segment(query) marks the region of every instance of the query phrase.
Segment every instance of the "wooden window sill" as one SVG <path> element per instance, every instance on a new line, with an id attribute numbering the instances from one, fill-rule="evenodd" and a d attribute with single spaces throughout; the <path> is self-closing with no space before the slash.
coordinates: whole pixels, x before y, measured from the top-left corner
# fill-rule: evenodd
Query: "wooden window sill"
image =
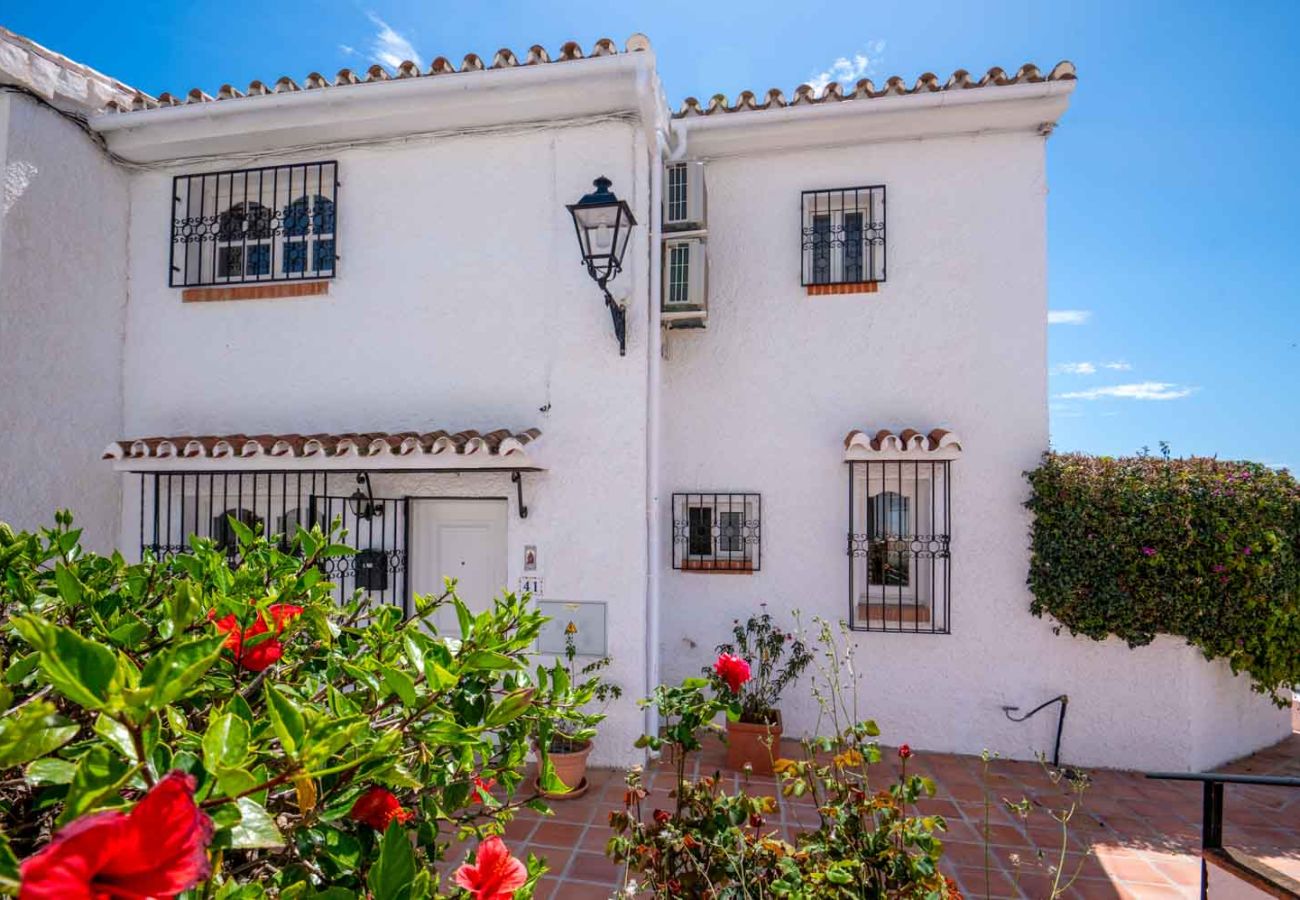
<path id="1" fill-rule="evenodd" d="M 860 602 L 856 606 L 856 617 L 858 621 L 909 624 L 927 624 L 931 622 L 931 612 L 929 607 L 918 605 L 910 601 L 905 601 L 901 604 L 895 603 Z"/>
<path id="2" fill-rule="evenodd" d="M 856 283 L 819 284 L 811 284 L 806 286 L 807 296 L 834 295 L 868 293 L 878 293 L 879 282 L 858 282 Z"/>
<path id="3" fill-rule="evenodd" d="M 196 302 L 209 302 L 266 299 L 284 299 L 329 294 L 329 281 L 300 282 L 253 284 L 224 287 L 185 288 L 182 292 L 182 301 L 187 303 Z"/>
<path id="4" fill-rule="evenodd" d="M 697 572 L 719 574 L 753 574 L 754 570 L 752 562 L 685 560 L 681 566 L 681 571 Z"/>

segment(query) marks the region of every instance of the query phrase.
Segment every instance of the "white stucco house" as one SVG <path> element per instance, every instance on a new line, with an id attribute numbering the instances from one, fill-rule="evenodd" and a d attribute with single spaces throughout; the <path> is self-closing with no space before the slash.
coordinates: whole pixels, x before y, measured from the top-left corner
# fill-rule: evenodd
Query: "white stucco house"
<path id="1" fill-rule="evenodd" d="M 1077 82 L 1072 65 L 841 87 L 667 105 L 647 39 L 423 63 L 152 97 L 6 31 L 0 37 L 0 163 L 5 171 L 0 243 L 0 378 L 5 386 L 0 444 L 0 519 L 31 527 L 70 506 L 95 547 L 167 553 L 194 532 L 223 539 L 229 514 L 277 532 L 340 515 L 362 553 L 331 573 L 343 592 L 361 588 L 399 605 L 455 576 L 472 604 L 504 589 L 529 591 L 549 612 L 579 622 L 584 650 L 613 656 L 612 677 L 635 699 L 657 683 L 699 672 L 733 620 L 760 608 L 849 621 L 864 670 L 862 705 L 893 741 L 938 750 L 1031 757 L 1057 740 L 1056 708 L 1019 723 L 1007 715 L 1068 694 L 1060 756 L 1075 765 L 1173 769 L 1206 768 L 1285 737 L 1290 722 L 1228 672 L 1172 638 L 1141 649 L 1062 636 L 1028 613 L 1026 471 L 1047 447 L 1046 143 Z M 630 701 L 610 711 L 595 762 L 628 762 L 645 715 Z M 794 692 L 784 705 L 788 732 L 812 728 L 817 711 Z"/>

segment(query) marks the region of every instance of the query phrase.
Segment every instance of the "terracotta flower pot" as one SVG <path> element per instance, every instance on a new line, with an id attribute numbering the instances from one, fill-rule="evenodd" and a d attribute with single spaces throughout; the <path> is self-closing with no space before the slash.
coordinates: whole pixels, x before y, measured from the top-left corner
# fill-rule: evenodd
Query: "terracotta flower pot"
<path id="1" fill-rule="evenodd" d="M 585 794 L 588 786 L 586 777 L 587 759 L 593 748 L 593 743 L 588 741 L 578 749 L 566 752 L 550 749 L 548 756 L 556 776 L 570 791 L 563 793 L 554 793 L 544 790 L 538 783 L 538 792 L 549 799 L 561 800 L 578 798 Z"/>
<path id="2" fill-rule="evenodd" d="M 754 774 L 771 776 L 774 772 L 773 761 L 780 756 L 780 741 L 783 730 L 779 711 L 774 723 L 727 722 L 727 764 L 731 769 L 742 770 L 748 763 Z"/>

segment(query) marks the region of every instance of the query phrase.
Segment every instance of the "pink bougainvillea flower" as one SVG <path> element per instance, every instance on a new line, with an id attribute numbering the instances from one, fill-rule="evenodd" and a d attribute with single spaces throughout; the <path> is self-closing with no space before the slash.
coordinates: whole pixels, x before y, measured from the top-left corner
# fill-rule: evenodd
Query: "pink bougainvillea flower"
<path id="1" fill-rule="evenodd" d="M 723 653 L 718 656 L 714 666 L 714 671 L 733 693 L 738 693 L 742 685 L 749 681 L 751 677 L 750 664 L 738 655 Z"/>
<path id="2" fill-rule="evenodd" d="M 406 824 L 414 817 L 414 813 L 403 808 L 397 798 L 388 790 L 379 786 L 373 786 L 356 800 L 349 814 L 350 818 L 368 825 L 379 831 L 385 831 L 390 823 L 395 820 L 402 824 Z"/>
<path id="3" fill-rule="evenodd" d="M 1156 555 L 1157 551 L 1154 547 L 1146 546 L 1141 547 L 1141 552 L 1148 557 Z"/>
<path id="4" fill-rule="evenodd" d="M 478 845 L 473 864 L 467 863 L 459 867 L 453 875 L 454 882 L 469 892 L 475 900 L 511 900 L 516 890 L 524 885 L 527 880 L 527 870 L 523 863 L 512 856 L 500 836 L 492 835 Z"/>
<path id="5" fill-rule="evenodd" d="M 206 849 L 214 834 L 211 820 L 194 803 L 195 780 L 190 776 L 176 770 L 159 781 L 129 813 L 114 810 L 86 814 L 60 830 L 42 850 L 21 863 L 19 900 L 167 900 L 207 879 L 210 870 Z"/>
<path id="6" fill-rule="evenodd" d="M 246 629 L 241 629 L 234 613 L 213 622 L 218 631 L 228 634 L 225 645 L 234 655 L 236 664 L 251 671 L 262 671 L 283 657 L 283 645 L 277 638 L 295 618 L 303 613 L 303 607 L 291 604 L 273 604 L 267 608 L 265 616 L 259 614 L 253 624 Z M 265 634 L 270 630 L 266 622 L 266 615 L 271 618 L 275 628 L 274 636 L 245 644 L 248 639 Z"/>
<path id="7" fill-rule="evenodd" d="M 494 779 L 484 779 L 476 775 L 473 779 L 473 787 L 471 795 L 471 801 L 482 804 L 487 804 L 490 792 L 496 783 Z"/>

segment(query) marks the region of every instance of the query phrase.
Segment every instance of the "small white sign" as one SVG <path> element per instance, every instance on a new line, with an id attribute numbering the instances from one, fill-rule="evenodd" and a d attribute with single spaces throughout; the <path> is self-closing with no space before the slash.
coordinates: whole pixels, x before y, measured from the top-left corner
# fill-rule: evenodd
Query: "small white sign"
<path id="1" fill-rule="evenodd" d="M 606 607 L 605 602 L 576 602 L 560 600 L 544 600 L 537 603 L 538 609 L 550 618 L 543 626 L 538 638 L 538 652 L 547 654 L 562 655 L 565 649 L 566 629 L 572 624 L 575 629 L 574 638 L 577 654 L 584 656 L 600 657 L 607 654 Z"/>
<path id="2" fill-rule="evenodd" d="M 520 577 L 518 583 L 518 593 L 530 595 L 536 599 L 544 594 L 544 583 L 542 577 L 535 575 L 526 575 Z"/>

